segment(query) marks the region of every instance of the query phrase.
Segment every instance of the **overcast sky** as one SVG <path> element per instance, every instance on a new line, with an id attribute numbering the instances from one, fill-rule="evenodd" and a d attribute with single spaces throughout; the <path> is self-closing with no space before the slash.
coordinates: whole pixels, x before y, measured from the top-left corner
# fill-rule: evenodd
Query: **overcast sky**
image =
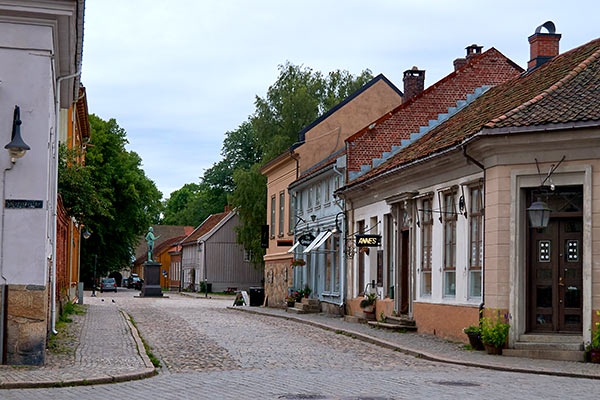
<path id="1" fill-rule="evenodd" d="M 562 36 L 560 44 L 561 53 L 600 36 L 597 19 L 600 11 L 600 1 L 501 1 L 349 0 L 327 1 L 298 0 L 294 1 L 112 0 L 86 0 L 82 83 L 87 87 L 89 111 L 105 119 L 114 118 L 128 132 L 129 148 L 142 156 L 145 173 L 155 182 L 165 198 L 186 183 L 197 182 L 203 171 L 219 160 L 224 132 L 233 130 L 253 112 L 255 95 L 263 96 L 278 76 L 277 66 L 287 60 L 324 72 L 342 68 L 356 75 L 368 67 L 375 75 L 382 73 L 402 90 L 402 73 L 414 65 L 426 70 L 426 87 L 453 71 L 452 60 L 465 55 L 465 47 L 473 43 L 484 46 L 484 50 L 494 47 L 524 68 L 529 58 L 528 38 L 544 21 L 553 20 Z"/>

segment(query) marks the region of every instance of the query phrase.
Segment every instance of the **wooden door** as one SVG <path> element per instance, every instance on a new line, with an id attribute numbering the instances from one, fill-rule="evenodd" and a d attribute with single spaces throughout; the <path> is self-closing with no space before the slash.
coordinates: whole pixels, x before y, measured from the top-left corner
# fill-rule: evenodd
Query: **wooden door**
<path id="1" fill-rule="evenodd" d="M 409 309 L 409 240 L 409 231 L 404 229 L 401 233 L 401 255 L 400 278 L 401 291 L 400 306 L 400 312 L 404 314 L 408 313 Z"/>
<path id="2" fill-rule="evenodd" d="M 582 329 L 582 252 L 583 224 L 581 218 L 552 218 L 546 229 L 531 229 L 529 245 L 530 264 L 529 275 L 529 317 L 529 331 L 538 332 L 580 333 Z"/>

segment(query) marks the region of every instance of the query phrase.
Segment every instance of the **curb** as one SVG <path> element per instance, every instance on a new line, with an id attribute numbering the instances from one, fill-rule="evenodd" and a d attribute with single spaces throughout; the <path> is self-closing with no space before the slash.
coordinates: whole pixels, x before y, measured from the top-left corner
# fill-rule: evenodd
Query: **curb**
<path id="1" fill-rule="evenodd" d="M 138 349 L 138 353 L 142 359 L 144 364 L 144 369 L 136 371 L 129 371 L 117 374 L 109 374 L 101 375 L 89 378 L 80 378 L 57 381 L 22 381 L 6 382 L 0 383 L 0 389 L 18 389 L 41 388 L 54 388 L 59 387 L 82 386 L 113 383 L 137 380 L 148 378 L 157 374 L 155 369 L 149 358 L 145 353 L 143 344 L 136 329 L 125 315 L 122 310 L 118 310 L 124 318 L 136 343 Z"/>
<path id="2" fill-rule="evenodd" d="M 576 373 L 548 370 L 534 370 L 517 367 L 504 366 L 478 362 L 453 359 L 430 353 L 406 347 L 362 333 L 346 329 L 334 327 L 324 324 L 292 316 L 277 315 L 264 312 L 236 307 L 227 307 L 227 309 L 254 314 L 289 320 L 325 330 L 343 334 L 358 340 L 396 351 L 425 360 L 485 369 L 508 372 L 555 376 L 588 379 L 600 380 L 600 375 Z"/>

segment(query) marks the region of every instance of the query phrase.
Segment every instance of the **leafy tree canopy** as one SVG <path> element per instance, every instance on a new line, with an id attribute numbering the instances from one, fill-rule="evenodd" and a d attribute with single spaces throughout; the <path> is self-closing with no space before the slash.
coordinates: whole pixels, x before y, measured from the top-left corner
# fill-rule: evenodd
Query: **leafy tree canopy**
<path id="1" fill-rule="evenodd" d="M 67 153 L 60 163 L 59 182 L 59 190 L 68 211 L 82 220 L 93 235 L 83 243 L 81 253 L 83 278 L 89 281 L 92 275 L 93 255 L 97 255 L 97 276 L 101 276 L 112 270 L 117 270 L 129 265 L 139 236 L 153 223 L 158 221 L 162 206 L 160 202 L 161 194 L 151 180 L 147 178 L 141 167 L 141 159 L 136 153 L 124 149 L 127 142 L 125 130 L 113 119 L 105 121 L 94 115 L 90 115 L 91 141 L 87 149 L 85 167 L 81 167 L 69 162 Z M 70 177 L 76 173 L 82 185 L 77 187 Z"/>

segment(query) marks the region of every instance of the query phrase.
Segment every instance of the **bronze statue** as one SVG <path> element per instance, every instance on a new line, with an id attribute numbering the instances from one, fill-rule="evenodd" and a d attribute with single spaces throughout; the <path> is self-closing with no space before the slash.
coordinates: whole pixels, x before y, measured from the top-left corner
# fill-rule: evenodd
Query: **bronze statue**
<path id="1" fill-rule="evenodd" d="M 145 238 L 147 242 L 148 250 L 148 260 L 149 262 L 153 261 L 152 256 L 152 254 L 154 246 L 154 241 L 161 237 L 160 236 L 160 235 L 155 237 L 153 233 L 153 228 L 149 226 L 149 230 Z"/>

